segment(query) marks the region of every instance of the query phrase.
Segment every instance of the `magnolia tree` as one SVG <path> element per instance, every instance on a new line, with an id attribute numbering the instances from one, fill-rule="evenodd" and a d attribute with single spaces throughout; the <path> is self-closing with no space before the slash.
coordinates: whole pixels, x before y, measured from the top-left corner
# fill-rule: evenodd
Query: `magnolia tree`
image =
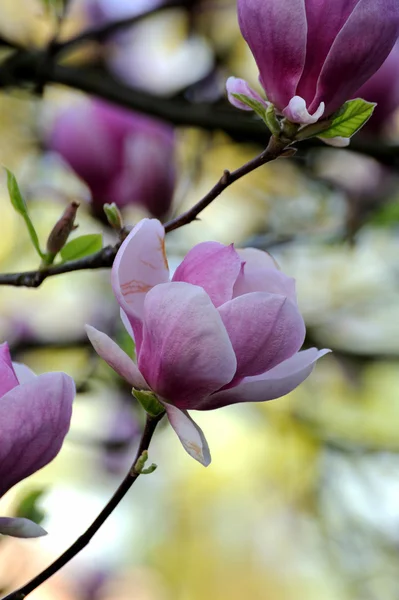
<path id="1" fill-rule="evenodd" d="M 225 170 L 218 182 L 188 210 L 167 221 L 175 184 L 175 133 L 170 122 L 188 125 L 190 109 L 172 116 L 168 98 L 150 102 L 144 91 L 131 98 L 125 88 L 106 88 L 100 78 L 86 79 L 76 68 L 59 65 L 57 58 L 88 39 L 100 41 L 135 23 L 146 11 L 158 11 L 159 2 L 128 11 L 126 1 L 122 13 L 111 16 L 109 2 L 89 3 L 94 26 L 63 43 L 55 37 L 41 54 L 4 39 L 11 52 L 4 64 L 4 86 L 33 82 L 38 89 L 51 82 L 63 83 L 104 98 L 84 100 L 58 111 L 44 141 L 48 149 L 58 152 L 89 188 L 93 213 L 109 223 L 118 239 L 114 245 L 101 248 L 101 237 L 93 234 L 67 240 L 75 225 L 78 202 L 69 204 L 51 232 L 43 249 L 15 177 L 7 170 L 9 194 L 14 207 L 24 219 L 41 264 L 36 271 L 1 274 L 1 285 L 37 287 L 47 278 L 79 270 L 112 267 L 111 285 L 124 327 L 135 345 L 134 357 L 128 354 L 110 337 L 87 323 L 86 332 L 95 350 L 129 386 L 147 418 L 137 453 L 125 478 L 94 522 L 55 562 L 6 598 L 22 600 L 79 553 L 89 542 L 141 474 L 154 472 L 155 465 L 145 467 L 150 443 L 158 423 L 165 415 L 187 453 L 206 467 L 211 461 L 211 450 L 191 411 L 209 411 L 237 403 L 270 401 L 286 395 L 310 376 L 316 362 L 330 350 L 304 347 L 305 323 L 298 307 L 294 280 L 283 273 L 271 255 L 253 247 L 242 248 L 226 245 L 211 240 L 194 246 L 171 274 L 165 249 L 165 234 L 189 224 L 228 187 L 265 163 L 294 156 L 302 141 L 317 138 L 333 146 L 348 146 L 352 137 L 372 118 L 376 97 L 371 86 L 379 77 L 385 86 L 376 128 L 399 102 L 398 85 L 390 86 L 391 72 L 398 73 L 397 40 L 399 32 L 399 3 L 393 0 L 237 0 L 239 28 L 257 64 L 263 94 L 253 90 L 244 78 L 228 77 L 226 86 L 229 100 L 238 110 L 253 111 L 266 127 L 261 135 L 269 141 L 261 153 L 234 171 Z M 0 452 L 1 494 L 51 461 L 58 454 L 69 427 L 76 386 L 68 373 L 47 373 L 36 376 L 27 366 L 12 362 L 6 341 L 0 346 Z M 21 517 L 0 517 L 0 534 L 19 537 L 39 537 L 46 533 L 40 525 Z M 128 204 L 142 204 L 154 218 L 146 218 L 135 224 L 124 223 L 121 211 Z"/>

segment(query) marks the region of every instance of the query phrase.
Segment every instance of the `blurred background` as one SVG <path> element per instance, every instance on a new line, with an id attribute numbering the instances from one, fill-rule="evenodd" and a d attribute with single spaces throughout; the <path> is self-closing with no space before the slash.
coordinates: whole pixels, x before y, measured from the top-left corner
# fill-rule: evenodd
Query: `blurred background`
<path id="1" fill-rule="evenodd" d="M 299 390 L 275 402 L 234 406 L 195 415 L 209 442 L 214 461 L 207 471 L 187 456 L 165 421 L 150 449 L 150 459 L 160 466 L 154 475 L 140 479 L 90 545 L 64 569 L 31 595 L 35 600 L 220 600 L 298 600 L 397 600 L 399 596 L 399 287 L 399 50 L 397 46 L 381 69 L 358 94 L 380 104 L 371 121 L 353 141 L 350 150 L 330 149 L 314 142 L 302 145 L 296 157 L 265 166 L 234 184 L 203 212 L 200 220 L 167 236 L 170 263 L 175 266 L 193 244 L 209 239 L 266 249 L 274 255 L 284 272 L 297 278 L 299 303 L 307 324 L 307 345 L 333 348 Z M 218 180 L 224 169 L 234 169 L 262 151 L 269 133 L 254 118 L 227 105 L 223 85 L 228 76 L 244 77 L 257 87 L 257 69 L 239 33 L 234 0 L 183 0 L 164 7 L 161 0 L 72 0 L 66 4 L 52 0 L 1 0 L 0 11 L 0 162 L 15 172 L 43 247 L 51 229 L 69 202 L 80 201 L 77 235 L 102 232 L 105 244 L 117 242 L 117 234 L 107 225 L 102 208 L 105 202 L 116 202 L 129 225 L 149 214 L 165 220 L 192 206 Z M 78 389 L 71 431 L 57 460 L 0 499 L 1 514 L 16 514 L 24 500 L 34 498 L 49 536 L 36 541 L 0 540 L 0 589 L 5 594 L 35 575 L 81 534 L 108 500 L 130 466 L 144 420 L 127 387 L 93 352 L 82 329 L 87 322 L 110 334 L 129 350 L 109 283 L 109 271 L 81 271 L 47 279 L 39 289 L 0 287 L 0 338 L 9 341 L 14 357 L 39 372 L 62 369 L 74 376 Z M 11 208 L 4 174 L 0 180 L 0 271 L 9 272 L 38 268 L 38 260 L 20 216 Z M 56 46 L 84 32 L 128 19 L 130 24 L 58 50 Z M 34 69 L 22 56 L 38 57 Z M 63 69 L 50 71 L 54 62 Z"/>

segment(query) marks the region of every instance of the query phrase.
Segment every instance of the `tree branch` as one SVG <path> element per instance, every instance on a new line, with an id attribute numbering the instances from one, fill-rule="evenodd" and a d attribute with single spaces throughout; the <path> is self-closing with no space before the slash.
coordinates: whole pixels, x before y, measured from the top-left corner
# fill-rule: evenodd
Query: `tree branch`
<path id="1" fill-rule="evenodd" d="M 282 141 L 272 137 L 267 148 L 259 155 L 234 171 L 225 171 L 221 178 L 205 196 L 189 210 L 176 218 L 164 223 L 166 233 L 179 228 L 195 220 L 201 212 L 227 188 L 236 181 L 266 163 L 274 160 L 280 156 L 287 144 Z M 81 270 L 107 268 L 111 267 L 120 246 L 119 242 L 114 246 L 108 246 L 96 253 L 83 258 L 58 265 L 53 265 L 39 270 L 16 273 L 0 274 L 0 285 L 35 288 L 40 286 L 47 277 Z"/>
<path id="2" fill-rule="evenodd" d="M 91 540 L 121 501 L 137 479 L 141 473 L 136 468 L 137 462 L 144 452 L 148 450 L 149 446 L 157 425 L 165 413 L 163 413 L 155 418 L 148 415 L 145 427 L 135 459 L 129 472 L 113 496 L 97 517 L 85 532 L 57 559 L 48 567 L 22 587 L 6 596 L 3 600 L 22 600 L 33 591 L 57 572 L 89 544 Z"/>

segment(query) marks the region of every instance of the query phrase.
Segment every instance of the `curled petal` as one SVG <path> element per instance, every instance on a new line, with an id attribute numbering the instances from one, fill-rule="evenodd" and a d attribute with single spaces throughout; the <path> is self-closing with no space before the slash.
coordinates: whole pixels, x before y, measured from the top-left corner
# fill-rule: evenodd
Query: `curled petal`
<path id="1" fill-rule="evenodd" d="M 90 325 L 86 325 L 85 328 L 90 341 L 98 355 L 106 361 L 112 369 L 116 372 L 133 387 L 137 389 L 149 389 L 145 381 L 138 368 L 131 358 L 110 338 L 105 333 L 101 332 Z"/>
<path id="2" fill-rule="evenodd" d="M 300 124 L 304 125 L 316 123 L 323 115 L 325 110 L 325 105 L 322 101 L 312 116 L 307 110 L 306 101 L 302 97 L 298 96 L 294 96 L 289 102 L 285 109 L 282 111 L 284 116 L 291 122 Z"/>
<path id="3" fill-rule="evenodd" d="M 233 295 L 233 288 L 241 269 L 241 260 L 239 256 L 232 245 L 226 246 L 217 242 L 203 242 L 191 249 L 176 270 L 172 281 L 176 281 L 186 282 L 203 288 L 207 293 L 216 307 L 217 307 L 231 299 Z"/>
<path id="4" fill-rule="evenodd" d="M 72 409 L 72 403 L 75 393 L 75 386 L 73 380 L 64 373 L 46 373 L 12 389 L 0 399 L 0 420 L 1 426 L 0 449 L 0 497 L 17 482 L 27 477 L 47 464 L 58 454 L 69 427 Z"/>
<path id="5" fill-rule="evenodd" d="M 278 269 L 277 264 L 271 256 L 266 252 L 253 248 L 246 248 L 244 249 L 238 249 L 237 252 L 243 262 L 240 273 L 234 286 L 233 297 L 253 292 L 259 291 L 286 296 L 296 303 L 295 280 L 287 276 Z"/>
<path id="6" fill-rule="evenodd" d="M 123 242 L 118 252 L 113 265 L 111 279 L 114 293 L 121 307 L 125 312 L 133 329 L 136 343 L 139 348 L 142 334 L 141 327 L 141 322 L 146 294 L 155 285 L 169 281 L 169 272 L 164 243 L 165 232 L 161 223 L 155 219 L 143 219 L 134 228 Z"/>
<path id="7" fill-rule="evenodd" d="M 296 305 L 286 297 L 278 295 L 260 292 L 255 292 L 237 297 L 222 306 L 218 309 L 226 328 L 237 359 L 237 369 L 234 381 L 240 378 L 257 375 L 271 369 L 297 352 L 303 343 L 305 335 L 305 327 L 303 319 Z"/>
<path id="8" fill-rule="evenodd" d="M 0 517 L 0 534 L 20 538 L 33 538 L 45 536 L 47 533 L 41 526 L 26 518 L 16 518 Z"/>
<path id="9" fill-rule="evenodd" d="M 190 407 L 194 408 L 197 400 L 215 391 L 230 382 L 236 370 L 236 357 L 219 313 L 204 290 L 197 286 L 182 282 L 173 282 L 156 286 L 146 295 L 145 306 L 143 340 L 138 359 L 138 367 L 152 390 L 168 402 L 181 408 L 188 408 L 187 401 Z"/>
<path id="10" fill-rule="evenodd" d="M 238 99 L 233 95 L 236 94 L 243 95 L 262 104 L 266 109 L 269 103 L 266 102 L 256 91 L 251 88 L 246 80 L 234 77 L 229 77 L 226 82 L 226 88 L 229 102 L 234 106 L 242 110 L 251 111 L 251 107 L 246 104 Z"/>
<path id="11" fill-rule="evenodd" d="M 319 350 L 312 348 L 307 350 L 299 352 L 287 360 L 281 363 L 274 368 L 267 372 L 257 376 L 244 378 L 236 387 L 224 390 L 216 393 L 205 399 L 199 408 L 202 410 L 210 410 L 237 403 L 244 402 L 261 402 L 271 400 L 285 395 L 292 391 L 306 379 L 312 371 L 317 360 L 331 351 L 327 349 Z"/>
<path id="12" fill-rule="evenodd" d="M 211 461 L 211 457 L 208 444 L 202 431 L 198 425 L 192 420 L 187 411 L 183 411 L 174 406 L 164 403 L 165 408 L 168 416 L 169 422 L 179 438 L 184 448 L 188 454 L 203 465 L 208 466 Z"/>

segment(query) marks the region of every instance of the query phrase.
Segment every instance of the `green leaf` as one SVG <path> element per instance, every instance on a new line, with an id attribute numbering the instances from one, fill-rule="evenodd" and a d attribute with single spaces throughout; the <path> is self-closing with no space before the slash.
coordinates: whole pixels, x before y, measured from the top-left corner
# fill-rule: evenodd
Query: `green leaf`
<path id="1" fill-rule="evenodd" d="M 232 96 L 246 105 L 250 108 L 264 120 L 265 118 L 267 107 L 259 101 L 242 94 L 237 94 L 233 93 Z"/>
<path id="2" fill-rule="evenodd" d="M 14 513 L 16 517 L 21 518 L 25 518 L 29 519 L 38 524 L 42 522 L 45 516 L 44 512 L 38 505 L 42 497 L 46 493 L 46 489 L 40 488 L 36 490 L 30 491 L 21 498 L 18 504 Z"/>
<path id="3" fill-rule="evenodd" d="M 67 243 L 60 251 L 63 262 L 79 259 L 92 254 L 100 250 L 101 250 L 103 242 L 102 238 L 102 234 L 88 234 L 76 238 Z"/>
<path id="4" fill-rule="evenodd" d="M 359 98 L 346 102 L 343 106 L 337 113 L 330 118 L 331 123 L 328 129 L 319 134 L 319 137 L 324 138 L 329 138 L 340 137 L 349 138 L 355 134 L 368 121 L 372 114 L 376 105 L 375 103 L 371 103 Z"/>
<path id="5" fill-rule="evenodd" d="M 34 246 L 41 259 L 44 255 L 40 247 L 38 236 L 28 213 L 26 202 L 21 193 L 16 179 L 13 173 L 5 167 L 7 175 L 7 186 L 11 202 L 14 208 L 24 219 L 29 235 Z"/>
<path id="6" fill-rule="evenodd" d="M 133 396 L 135 397 L 144 409 L 150 416 L 155 417 L 165 412 L 165 408 L 158 400 L 156 395 L 152 391 L 147 391 L 137 390 L 133 388 L 132 391 Z"/>

